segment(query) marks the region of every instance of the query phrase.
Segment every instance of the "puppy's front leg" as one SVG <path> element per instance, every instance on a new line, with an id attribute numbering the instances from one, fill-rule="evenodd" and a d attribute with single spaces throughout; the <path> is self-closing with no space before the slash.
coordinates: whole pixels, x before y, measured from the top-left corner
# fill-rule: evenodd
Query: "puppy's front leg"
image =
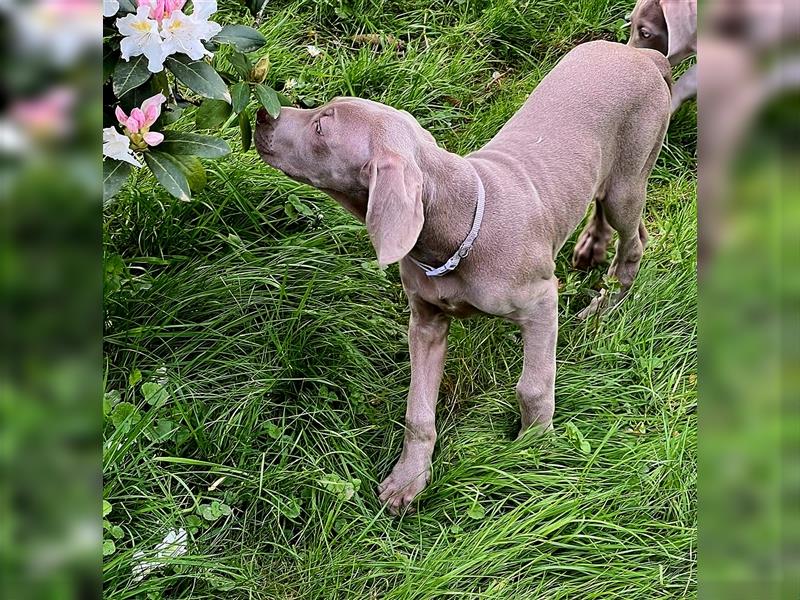
<path id="1" fill-rule="evenodd" d="M 402 453 L 391 473 L 378 487 L 381 502 L 386 503 L 390 512 L 396 514 L 410 503 L 424 489 L 430 478 L 431 459 L 436 439 L 435 414 L 438 392 L 444 365 L 450 319 L 437 308 L 423 301 L 410 299 L 411 315 L 408 337 L 411 362 L 411 377 L 405 421 L 405 435 Z"/>
<path id="2" fill-rule="evenodd" d="M 534 294 L 534 298 L 522 318 L 515 319 L 520 326 L 524 345 L 524 360 L 522 373 L 517 385 L 516 390 L 521 413 L 521 428 L 519 436 L 523 435 L 530 427 L 535 426 L 543 430 L 552 429 L 552 422 L 555 406 L 555 360 L 558 326 L 557 280 L 553 278 L 537 284 Z"/>

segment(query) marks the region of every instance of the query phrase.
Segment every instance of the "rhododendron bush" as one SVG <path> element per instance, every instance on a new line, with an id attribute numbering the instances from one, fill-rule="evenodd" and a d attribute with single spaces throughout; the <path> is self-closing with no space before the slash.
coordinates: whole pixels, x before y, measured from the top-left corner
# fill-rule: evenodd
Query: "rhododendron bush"
<path id="1" fill-rule="evenodd" d="M 104 127 L 103 132 L 104 200 L 109 200 L 122 188 L 134 169 L 148 168 L 163 187 L 176 198 L 186 200 L 206 182 L 202 159 L 216 159 L 232 151 L 227 142 L 213 132 L 238 123 L 243 151 L 249 150 L 252 142 L 253 101 L 275 118 L 280 112 L 281 100 L 276 92 L 264 83 L 269 67 L 268 56 L 256 56 L 266 41 L 256 29 L 238 24 L 222 25 L 216 21 L 217 0 L 103 0 L 104 31 Z M 170 128 L 187 111 L 195 111 L 194 128 L 206 133 Z"/>

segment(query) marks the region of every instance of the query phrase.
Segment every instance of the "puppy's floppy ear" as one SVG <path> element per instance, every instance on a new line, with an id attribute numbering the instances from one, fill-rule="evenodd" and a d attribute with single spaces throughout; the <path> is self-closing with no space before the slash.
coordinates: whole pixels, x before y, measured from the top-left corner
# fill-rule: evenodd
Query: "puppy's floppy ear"
<path id="1" fill-rule="evenodd" d="M 366 217 L 366 225 L 372 243 L 376 251 L 379 264 L 384 266 L 398 261 L 408 254 L 415 244 L 421 232 L 424 220 L 422 197 L 423 184 L 421 171 L 412 158 L 402 156 L 394 152 L 385 150 L 378 153 L 366 166 L 369 173 L 369 193 Z"/>
<path id="2" fill-rule="evenodd" d="M 693 53 L 696 47 L 697 33 L 697 6 L 696 1 L 688 0 L 661 0 L 660 5 L 668 28 L 668 58 L 673 66 Z"/>

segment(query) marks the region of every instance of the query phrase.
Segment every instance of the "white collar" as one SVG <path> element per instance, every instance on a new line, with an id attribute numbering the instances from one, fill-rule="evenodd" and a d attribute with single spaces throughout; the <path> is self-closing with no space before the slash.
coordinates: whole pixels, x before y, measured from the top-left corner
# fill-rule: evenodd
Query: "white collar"
<path id="1" fill-rule="evenodd" d="M 455 253 L 441 266 L 434 268 L 415 259 L 409 255 L 409 259 L 424 271 L 427 277 L 439 277 L 447 274 L 455 270 L 458 266 L 462 259 L 468 256 L 477 237 L 480 231 L 485 205 L 485 189 L 479 175 L 473 166 L 472 168 L 478 185 L 477 203 L 472 227 L 466 238 Z"/>

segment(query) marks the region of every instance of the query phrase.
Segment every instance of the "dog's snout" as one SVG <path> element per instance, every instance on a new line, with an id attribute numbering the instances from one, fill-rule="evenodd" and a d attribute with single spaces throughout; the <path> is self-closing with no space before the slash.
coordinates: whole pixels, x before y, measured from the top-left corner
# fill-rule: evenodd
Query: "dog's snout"
<path id="1" fill-rule="evenodd" d="M 257 149 L 261 152 L 268 154 L 272 152 L 273 141 L 277 119 L 273 119 L 264 108 L 260 108 L 256 114 L 256 121 L 255 140 Z"/>
<path id="2" fill-rule="evenodd" d="M 273 118 L 264 108 L 260 108 L 256 114 L 256 124 L 263 126 L 274 126 L 278 118 Z"/>

